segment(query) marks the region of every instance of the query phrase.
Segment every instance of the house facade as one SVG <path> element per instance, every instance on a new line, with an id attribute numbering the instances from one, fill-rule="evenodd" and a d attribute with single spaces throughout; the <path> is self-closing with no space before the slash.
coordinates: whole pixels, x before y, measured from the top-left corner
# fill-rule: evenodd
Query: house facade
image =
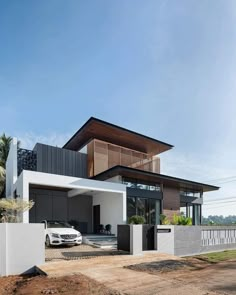
<path id="1" fill-rule="evenodd" d="M 35 204 L 31 211 L 23 213 L 22 222 L 29 223 L 39 222 L 45 219 L 51 220 L 76 221 L 82 233 L 97 233 L 100 224 L 112 224 L 112 233 L 116 234 L 117 224 L 125 224 L 128 218 L 134 215 L 143 216 L 147 224 L 160 224 L 160 214 L 164 214 L 169 218 L 181 212 L 192 218 L 195 225 L 201 224 L 201 210 L 203 202 L 203 193 L 209 191 L 220 189 L 214 186 L 161 174 L 159 154 L 170 150 L 174 146 L 92 117 L 84 124 L 62 148 L 36 143 L 35 147 L 31 150 L 20 149 L 17 145 L 17 139 L 13 138 L 7 162 L 6 177 L 6 191 L 7 197 L 14 197 L 18 196 L 26 200 L 34 200 Z"/>

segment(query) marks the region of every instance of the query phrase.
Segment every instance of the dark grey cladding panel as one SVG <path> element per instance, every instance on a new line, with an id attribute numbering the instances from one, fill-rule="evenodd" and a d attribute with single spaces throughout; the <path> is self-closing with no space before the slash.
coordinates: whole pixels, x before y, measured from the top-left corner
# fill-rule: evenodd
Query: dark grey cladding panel
<path id="1" fill-rule="evenodd" d="M 87 178 L 87 155 L 79 152 L 69 150 L 51 146 L 37 143 L 34 149 L 37 154 L 37 171 L 42 172 L 68 176 L 79 177 Z"/>
<path id="2" fill-rule="evenodd" d="M 184 196 L 185 195 L 180 195 L 180 202 L 187 203 L 191 203 L 197 200 L 199 198 L 194 197 Z"/>
<path id="3" fill-rule="evenodd" d="M 134 197 L 151 198 L 160 199 L 161 201 L 162 197 L 162 192 L 154 191 L 145 190 L 141 189 L 133 188 L 127 188 L 127 196 L 130 197 Z"/>

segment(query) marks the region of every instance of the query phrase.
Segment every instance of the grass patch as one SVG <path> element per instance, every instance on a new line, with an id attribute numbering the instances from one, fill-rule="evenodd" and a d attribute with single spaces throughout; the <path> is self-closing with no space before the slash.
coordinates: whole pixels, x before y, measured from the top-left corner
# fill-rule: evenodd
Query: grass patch
<path id="1" fill-rule="evenodd" d="M 193 257 L 210 263 L 215 263 L 229 260 L 234 259 L 236 259 L 236 250 L 227 250 L 229 251 L 223 251 L 221 252 L 209 253 L 195 256 Z"/>

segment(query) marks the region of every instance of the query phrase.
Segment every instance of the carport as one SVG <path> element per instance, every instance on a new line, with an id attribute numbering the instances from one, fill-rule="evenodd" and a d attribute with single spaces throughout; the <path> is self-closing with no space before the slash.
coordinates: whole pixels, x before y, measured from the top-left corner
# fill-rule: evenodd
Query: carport
<path id="1" fill-rule="evenodd" d="M 31 171 L 23 171 L 19 177 L 16 184 L 16 194 L 25 200 L 34 200 L 35 204 L 33 208 L 29 212 L 25 212 L 21 218 L 24 223 L 32 223 L 39 222 L 45 219 L 52 219 L 68 221 L 74 220 L 78 222 L 83 232 L 93 233 L 97 224 L 112 224 L 112 233 L 116 235 L 117 231 L 117 224 L 121 224 L 126 223 L 126 186 L 119 183 L 106 182 L 94 180 L 57 175 Z"/>

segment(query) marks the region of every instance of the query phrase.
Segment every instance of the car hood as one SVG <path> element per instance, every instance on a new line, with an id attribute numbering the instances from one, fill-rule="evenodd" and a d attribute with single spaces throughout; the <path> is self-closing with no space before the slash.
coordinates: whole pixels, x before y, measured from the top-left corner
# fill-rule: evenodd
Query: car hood
<path id="1" fill-rule="evenodd" d="M 80 232 L 74 229 L 70 228 L 47 228 L 47 232 L 50 233 L 65 234 L 76 234 L 76 235 L 80 234 Z"/>

